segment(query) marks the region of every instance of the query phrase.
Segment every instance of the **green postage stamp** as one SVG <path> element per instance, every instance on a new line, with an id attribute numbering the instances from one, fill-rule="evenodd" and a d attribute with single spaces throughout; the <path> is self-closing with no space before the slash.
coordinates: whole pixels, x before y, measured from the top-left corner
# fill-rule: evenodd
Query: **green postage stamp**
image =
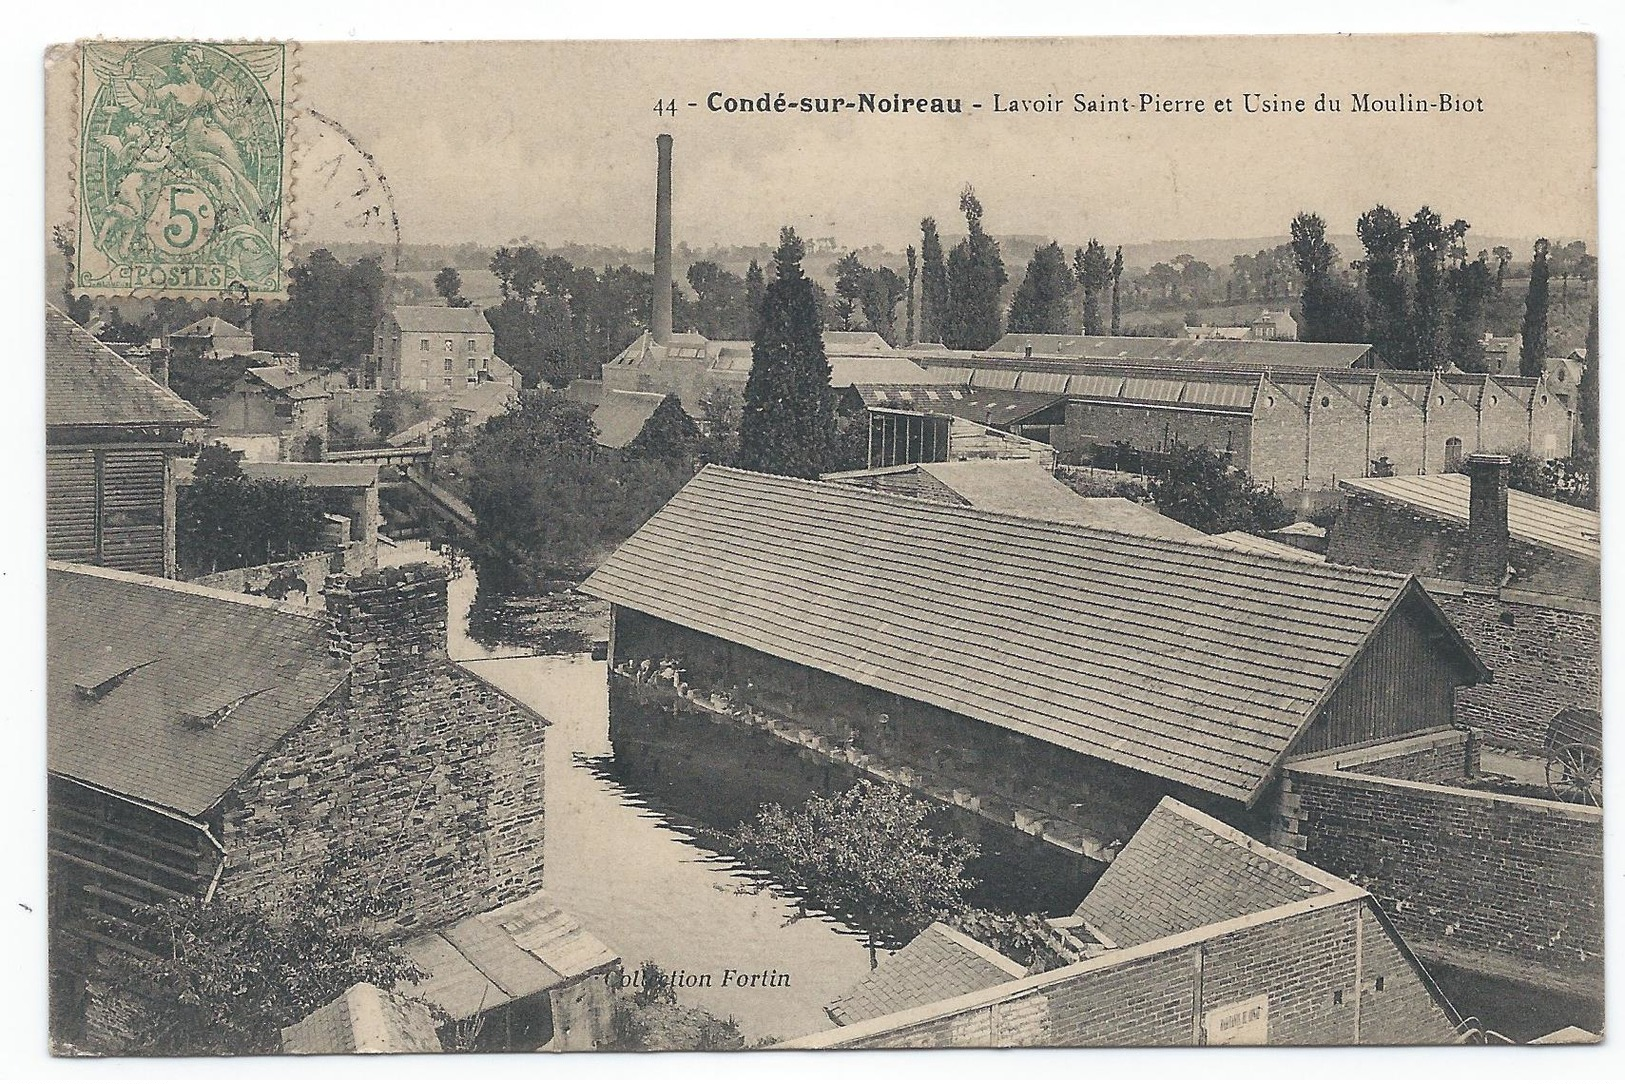
<path id="1" fill-rule="evenodd" d="M 283 244 L 286 161 L 287 46 L 283 44 L 227 44 L 161 41 L 157 42 L 84 42 L 80 45 L 76 268 L 76 288 L 84 293 L 135 296 L 259 298 L 286 296 Z"/>

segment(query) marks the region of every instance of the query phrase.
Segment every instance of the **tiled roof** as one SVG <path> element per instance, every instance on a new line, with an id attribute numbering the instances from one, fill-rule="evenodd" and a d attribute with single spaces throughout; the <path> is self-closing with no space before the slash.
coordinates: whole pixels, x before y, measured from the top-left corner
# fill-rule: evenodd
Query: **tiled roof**
<path id="1" fill-rule="evenodd" d="M 46 425 L 50 426 L 163 425 L 207 425 L 206 417 L 170 389 L 165 388 L 103 344 L 53 306 L 45 306 Z"/>
<path id="2" fill-rule="evenodd" d="M 169 334 L 171 338 L 186 338 L 249 337 L 249 333 L 216 316 L 208 316 Z"/>
<path id="3" fill-rule="evenodd" d="M 1367 640 L 1406 595 L 1422 593 L 1408 576 L 1235 552 L 1204 542 L 1151 538 L 1016 518 L 833 483 L 811 482 L 708 466 L 611 556 L 583 585 L 596 597 L 869 686 L 918 700 L 1086 754 L 1232 798 L 1251 800 Z M 1481 672 L 1469 648 L 1453 637 L 1467 671 Z"/>
<path id="4" fill-rule="evenodd" d="M 294 373 L 279 365 L 248 368 L 246 373 L 275 391 L 285 393 L 290 399 L 299 400 L 331 397 L 331 393 L 325 387 L 320 375 L 315 373 Z"/>
<path id="5" fill-rule="evenodd" d="M 604 392 L 598 405 L 592 409 L 592 419 L 598 430 L 597 444 L 606 448 L 622 449 L 634 440 L 665 397 L 665 393 L 609 390 Z"/>
<path id="6" fill-rule="evenodd" d="M 935 923 L 885 960 L 849 990 L 829 1003 L 825 1010 L 836 1023 L 844 1026 L 969 993 L 1026 976 L 1025 967 L 943 923 Z"/>
<path id="7" fill-rule="evenodd" d="M 203 813 L 346 679 L 349 669 L 328 654 L 327 623 L 322 615 L 252 596 L 98 568 L 51 562 L 47 574 L 47 645 L 48 771 L 194 817 Z M 82 693 L 75 685 L 97 686 L 110 681 L 96 697 Z M 224 715 L 210 726 L 200 720 L 216 710 Z"/>
<path id="8" fill-rule="evenodd" d="M 1096 934 L 1110 940 L 1115 948 L 1127 948 L 1205 926 L 1247 916 L 1346 886 L 1334 877 L 1268 847 L 1217 820 L 1171 798 L 1164 798 L 1108 867 L 1076 911 Z"/>
<path id="9" fill-rule="evenodd" d="M 964 498 L 973 507 L 1006 515 L 1163 538 L 1206 539 L 1206 534 L 1121 497 L 1083 498 L 1031 459 L 1013 460 L 979 460 L 919 464 L 919 468 Z"/>
<path id="10" fill-rule="evenodd" d="M 1095 336 L 1009 333 L 993 344 L 986 353 L 1024 356 L 1030 344 L 1033 355 L 1186 367 L 1258 370 L 1352 368 L 1371 352 L 1370 344 L 1322 343 L 1275 340 L 1238 340 L 1215 338 L 1162 338 L 1127 336 Z"/>
<path id="11" fill-rule="evenodd" d="M 1508 531 L 1513 539 L 1600 563 L 1600 515 L 1595 511 L 1509 489 L 1508 494 Z M 1445 473 L 1425 475 L 1344 480 L 1339 484 L 1349 492 L 1403 504 L 1449 523 L 1465 526 L 1469 520 L 1471 479 L 1465 474 Z"/>
<path id="12" fill-rule="evenodd" d="M 1324 556 L 1272 539 L 1255 535 L 1238 530 L 1209 536 L 1211 542 L 1249 552 L 1275 555 L 1287 558 L 1324 563 Z"/>
<path id="13" fill-rule="evenodd" d="M 612 967 L 619 958 L 571 915 L 555 907 L 546 893 L 538 893 L 502 907 L 460 921 L 444 929 L 410 940 L 400 950 L 427 972 L 427 979 L 402 985 L 403 992 L 435 1004 L 454 1019 L 461 1020 Z"/>
<path id="14" fill-rule="evenodd" d="M 331 1002 L 294 1024 L 281 1029 L 282 1053 L 311 1055 L 364 1053 L 443 1053 L 432 1011 L 425 1005 L 382 990 L 369 983 L 357 983 Z"/>
<path id="15" fill-rule="evenodd" d="M 422 306 L 401 306 L 393 307 L 390 313 L 403 334 L 491 334 L 492 330 L 482 311 L 476 307 Z"/>

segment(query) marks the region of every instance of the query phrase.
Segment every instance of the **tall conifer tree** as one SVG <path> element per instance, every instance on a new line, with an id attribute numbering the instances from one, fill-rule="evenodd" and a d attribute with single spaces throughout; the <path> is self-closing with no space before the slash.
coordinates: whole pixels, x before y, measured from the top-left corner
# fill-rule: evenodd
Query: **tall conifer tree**
<path id="1" fill-rule="evenodd" d="M 1522 327 L 1522 348 L 1520 358 L 1520 374 L 1527 377 L 1539 376 L 1543 371 L 1543 362 L 1547 352 L 1548 340 L 1549 276 L 1550 243 L 1545 237 L 1536 240 Z"/>
<path id="2" fill-rule="evenodd" d="M 980 350 L 991 346 L 1001 335 L 1001 312 L 1000 291 L 1009 279 L 1000 255 L 998 242 L 986 233 L 982 223 L 983 209 L 971 186 L 967 185 L 961 193 L 960 208 L 966 218 L 968 236 L 951 250 L 948 261 L 948 307 L 943 329 L 945 342 L 950 348 Z"/>
<path id="3" fill-rule="evenodd" d="M 1073 281 L 1063 251 L 1057 243 L 1052 242 L 1036 250 L 1028 264 L 1025 275 L 1013 298 L 1009 315 L 1009 330 L 1013 332 L 1048 333 L 1065 333 L 1067 317 L 1067 298 L 1072 291 Z"/>
<path id="4" fill-rule="evenodd" d="M 944 254 L 934 217 L 926 217 L 921 222 L 922 240 L 920 252 L 921 268 L 919 338 L 921 342 L 940 343 L 944 341 L 944 320 L 948 298 L 947 274 Z"/>
<path id="5" fill-rule="evenodd" d="M 801 267 L 806 248 L 792 228 L 784 227 L 775 256 L 775 279 L 766 286 L 753 348 L 753 365 L 746 385 L 740 429 L 739 465 L 745 469 L 804 478 L 818 478 L 833 451 L 834 432 L 833 392 L 822 337 L 822 323 L 813 286 Z"/>

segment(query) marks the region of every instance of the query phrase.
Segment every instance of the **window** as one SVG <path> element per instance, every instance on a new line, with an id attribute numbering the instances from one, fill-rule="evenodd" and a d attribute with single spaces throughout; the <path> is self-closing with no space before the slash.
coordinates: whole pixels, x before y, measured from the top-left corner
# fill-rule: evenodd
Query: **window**
<path id="1" fill-rule="evenodd" d="M 1447 439 L 1444 446 L 1446 469 L 1450 470 L 1460 465 L 1463 460 L 1463 441 L 1455 436 Z"/>
<path id="2" fill-rule="evenodd" d="M 489 358 L 481 358 L 479 367 L 482 371 L 489 368 Z"/>
<path id="3" fill-rule="evenodd" d="M 454 350 L 454 341 L 448 338 L 445 342 L 445 350 L 449 353 Z"/>
<path id="4" fill-rule="evenodd" d="M 467 359 L 467 368 L 471 373 L 476 371 L 477 367 L 477 360 L 471 357 Z"/>
<path id="5" fill-rule="evenodd" d="M 450 358 L 445 358 L 443 364 L 444 372 L 451 372 L 453 368 L 453 360 Z"/>
<path id="6" fill-rule="evenodd" d="M 448 376 L 444 378 L 444 386 L 449 389 L 453 386 L 453 378 Z"/>
<path id="7" fill-rule="evenodd" d="M 477 375 L 471 372 L 466 379 L 466 384 L 473 385 L 479 383 L 479 379 Z"/>
<path id="8" fill-rule="evenodd" d="M 423 337 L 420 341 L 420 351 L 425 352 L 429 350 L 429 340 Z"/>
<path id="9" fill-rule="evenodd" d="M 1382 395 L 1380 398 L 1380 406 L 1386 407 L 1390 405 L 1390 399 L 1388 395 Z"/>
<path id="10" fill-rule="evenodd" d="M 472 338 L 469 338 L 466 343 L 466 350 L 471 353 L 477 351 L 476 340 Z"/>
<path id="11" fill-rule="evenodd" d="M 1329 407 L 1331 401 L 1329 396 L 1323 396 L 1320 401 L 1320 405 L 1323 407 Z"/>

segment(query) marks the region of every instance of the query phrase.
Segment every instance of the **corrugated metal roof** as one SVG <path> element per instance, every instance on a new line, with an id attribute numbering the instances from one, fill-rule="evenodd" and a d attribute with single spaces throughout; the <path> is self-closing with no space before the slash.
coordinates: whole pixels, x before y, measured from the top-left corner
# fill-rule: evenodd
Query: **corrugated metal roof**
<path id="1" fill-rule="evenodd" d="M 1075 911 L 1098 933 L 1110 939 L 1117 948 L 1128 948 L 1164 937 L 1247 916 L 1324 893 L 1342 882 L 1249 838 L 1234 829 L 1171 798 L 1164 798 L 1124 847 Z"/>
<path id="2" fill-rule="evenodd" d="M 985 424 L 1006 425 L 1019 423 L 1065 400 L 1063 395 L 945 385 L 931 386 L 863 385 L 855 385 L 866 406 L 925 411 L 950 415 Z"/>
<path id="3" fill-rule="evenodd" d="M 1258 387 L 1256 381 L 1216 380 L 1189 380 L 1185 384 L 1181 402 L 1185 404 L 1251 410 Z"/>
<path id="4" fill-rule="evenodd" d="M 45 317 L 46 426 L 169 425 L 199 426 L 208 423 L 205 416 L 174 392 L 164 387 L 104 345 L 52 305 L 46 305 Z"/>
<path id="5" fill-rule="evenodd" d="M 1539 497 L 1516 490 L 1508 490 L 1508 531 L 1514 539 L 1600 563 L 1600 515 L 1595 511 Z M 1471 479 L 1463 473 L 1440 474 L 1343 480 L 1340 484 L 1346 489 L 1405 504 L 1452 523 L 1464 525 L 1469 521 Z"/>
<path id="6" fill-rule="evenodd" d="M 590 577 L 583 588 L 596 597 L 889 692 L 922 701 L 1099 758 L 1236 799 L 1250 800 L 1362 645 L 1414 584 L 1408 576 L 1235 552 L 1203 542 L 1156 539 L 1015 518 L 839 485 L 772 477 L 712 466 L 700 473 Z"/>
<path id="7" fill-rule="evenodd" d="M 1122 374 L 1075 374 L 1069 376 L 1066 387 L 1067 394 L 1072 396 L 1098 398 L 1120 398 L 1126 380 Z"/>
<path id="8" fill-rule="evenodd" d="M 1019 373 L 1011 371 L 977 369 L 972 375 L 970 382 L 971 387 L 1014 391 Z"/>
<path id="9" fill-rule="evenodd" d="M 537 893 L 494 910 L 466 918 L 446 928 L 408 941 L 400 950 L 425 970 L 426 979 L 402 985 L 402 992 L 437 1005 L 454 1019 L 464 1019 L 613 967 L 620 958 L 584 928 L 576 918 L 557 908 L 546 893 Z"/>
<path id="10" fill-rule="evenodd" d="M 491 334 L 492 330 L 482 311 L 477 307 L 423 306 L 400 305 L 393 308 L 390 313 L 403 334 L 439 334 L 444 335 Z"/>
<path id="11" fill-rule="evenodd" d="M 934 923 L 902 948 L 888 957 L 849 990 L 832 1001 L 825 1010 L 840 1025 L 856 1023 L 979 990 L 1025 976 L 1025 967 L 942 923 Z"/>
<path id="12" fill-rule="evenodd" d="M 47 574 L 47 649 L 48 771 L 192 816 L 201 815 L 290 731 L 301 724 L 348 676 L 348 668 L 328 654 L 325 616 L 256 597 L 111 570 L 51 562 Z M 149 661 L 95 700 L 80 695 L 75 687 L 76 674 L 135 665 Z M 184 719 L 189 707 L 248 696 L 218 724 L 204 728 Z"/>

